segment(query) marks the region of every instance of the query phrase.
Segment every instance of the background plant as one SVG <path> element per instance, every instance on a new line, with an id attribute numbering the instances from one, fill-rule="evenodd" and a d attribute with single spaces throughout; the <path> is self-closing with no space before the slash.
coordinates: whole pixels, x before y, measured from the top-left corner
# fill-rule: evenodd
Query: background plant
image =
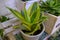
<path id="1" fill-rule="evenodd" d="M 36 32 L 38 30 L 42 30 L 40 24 L 41 24 L 46 20 L 46 16 L 45 16 L 41 13 L 40 12 L 40 8 L 38 3 L 36 2 L 34 3 L 30 6 L 28 10 L 27 11 L 25 7 L 24 10 L 23 10 L 20 12 L 11 8 L 7 7 L 18 19 L 19 17 L 20 22 L 21 20 L 21 24 L 22 26 L 21 27 L 27 28 L 25 30 L 30 32 L 25 32 L 28 34 L 34 34 L 34 32 Z"/>
<path id="2" fill-rule="evenodd" d="M 4 30 L 5 29 L 0 29 L 0 34 L 1 38 L 4 38 L 4 32 L 3 34 Z"/>
<path id="3" fill-rule="evenodd" d="M 60 14 L 60 0 L 46 0 L 45 2 L 43 1 L 40 2 L 40 5 L 41 11 L 50 13 L 54 15 L 59 16 Z"/>
<path id="4" fill-rule="evenodd" d="M 3 22 L 8 20 L 10 19 L 4 16 L 0 16 L 0 22 Z"/>
<path id="5" fill-rule="evenodd" d="M 54 33 L 53 32 L 53 36 L 52 34 L 48 39 L 49 40 L 60 40 L 60 28 Z"/>

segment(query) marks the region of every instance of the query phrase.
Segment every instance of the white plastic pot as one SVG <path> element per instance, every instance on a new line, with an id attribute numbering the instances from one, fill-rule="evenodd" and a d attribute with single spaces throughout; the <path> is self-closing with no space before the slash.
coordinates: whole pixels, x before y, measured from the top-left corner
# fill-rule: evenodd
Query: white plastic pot
<path id="1" fill-rule="evenodd" d="M 45 30 L 45 27 L 43 25 L 43 29 L 41 33 L 37 35 L 32 36 L 30 35 L 25 34 L 24 32 L 20 30 L 20 31 L 22 35 L 25 40 L 37 40 L 41 37 Z"/>

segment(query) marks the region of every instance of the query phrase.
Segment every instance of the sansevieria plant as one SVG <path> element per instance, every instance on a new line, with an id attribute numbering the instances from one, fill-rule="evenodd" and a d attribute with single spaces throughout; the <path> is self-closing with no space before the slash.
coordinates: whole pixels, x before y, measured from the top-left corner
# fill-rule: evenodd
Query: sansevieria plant
<path id="1" fill-rule="evenodd" d="M 24 10 L 20 11 L 20 12 L 16 10 L 9 7 L 7 7 L 12 13 L 13 14 L 21 21 L 21 25 L 23 25 L 21 27 L 27 28 L 25 30 L 27 31 L 24 33 L 31 35 L 32 35 L 38 30 L 44 30 L 40 28 L 42 27 L 43 29 L 43 26 L 39 26 L 46 20 L 46 16 L 45 16 L 41 13 L 40 12 L 40 8 L 38 3 L 36 2 L 34 2 L 28 9 L 27 11 L 25 7 Z"/>

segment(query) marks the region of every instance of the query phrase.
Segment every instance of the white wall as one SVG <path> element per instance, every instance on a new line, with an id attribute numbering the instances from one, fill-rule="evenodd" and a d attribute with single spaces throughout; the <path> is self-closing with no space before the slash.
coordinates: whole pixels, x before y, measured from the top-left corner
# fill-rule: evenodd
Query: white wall
<path id="1" fill-rule="evenodd" d="M 15 8 L 15 0 L 0 0 L 0 15 L 4 15 L 8 13 L 11 13 L 7 10 L 6 6 L 8 6 L 14 8 Z"/>

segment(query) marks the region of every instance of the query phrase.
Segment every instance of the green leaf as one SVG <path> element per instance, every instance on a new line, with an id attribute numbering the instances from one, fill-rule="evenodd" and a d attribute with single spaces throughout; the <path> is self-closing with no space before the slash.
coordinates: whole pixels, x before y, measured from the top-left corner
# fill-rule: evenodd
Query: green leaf
<path id="1" fill-rule="evenodd" d="M 31 29 L 28 25 L 24 24 L 22 24 L 26 29 L 27 27 L 27 30 L 31 31 Z"/>
<path id="2" fill-rule="evenodd" d="M 32 24 L 36 16 L 37 12 L 38 11 L 34 11 L 34 14 L 33 12 L 31 18 L 31 22 Z"/>
<path id="3" fill-rule="evenodd" d="M 30 17 L 31 8 L 32 10 L 33 5 L 32 5 L 29 7 L 27 12 Z"/>
<path id="4" fill-rule="evenodd" d="M 37 2 L 35 2 L 29 7 L 27 13 L 28 11 L 29 17 L 37 8 L 36 4 L 37 6 Z"/>
<path id="5" fill-rule="evenodd" d="M 36 17 L 35 18 L 33 22 L 33 23 L 38 21 L 40 18 L 40 14 L 41 16 L 39 5 L 37 5 L 37 10 L 36 8 L 37 12 Z"/>
<path id="6" fill-rule="evenodd" d="M 32 11 L 31 18 L 31 23 L 33 23 L 35 19 L 36 17 L 38 21 L 39 16 L 38 18 L 37 16 L 41 15 L 40 14 L 40 9 L 37 7 L 39 7 L 37 3 L 35 3 L 33 7 L 35 9 L 32 9 L 31 13 Z M 39 13 L 39 14 L 38 15 L 38 13 Z"/>
<path id="7" fill-rule="evenodd" d="M 20 12 L 18 12 L 18 11 L 11 8 L 7 7 L 16 17 L 24 21 L 24 19 Z"/>
<path id="8" fill-rule="evenodd" d="M 14 29 L 19 29 L 20 27 L 16 25 L 17 26 L 13 26 Z"/>
<path id="9" fill-rule="evenodd" d="M 25 19 L 29 24 L 30 22 L 30 18 L 27 12 L 26 8 L 24 8 L 24 11 Z"/>
<path id="10" fill-rule="evenodd" d="M 21 13 L 16 10 L 15 10 L 11 8 L 7 7 L 18 19 L 19 17 L 19 21 L 21 19 L 22 22 L 28 24 L 29 24 L 29 23 L 25 21 L 29 19 L 27 19 L 25 20 L 26 17 L 24 18 Z M 24 14 L 25 16 L 27 15 L 25 14 Z"/>
<path id="11" fill-rule="evenodd" d="M 39 24 L 34 28 L 35 29 L 31 32 L 27 34 L 33 35 L 37 30 L 39 30 L 40 25 Z"/>
<path id="12" fill-rule="evenodd" d="M 3 32 L 5 31 L 2 29 L 0 29 L 0 35 L 3 39 L 4 35 Z"/>

